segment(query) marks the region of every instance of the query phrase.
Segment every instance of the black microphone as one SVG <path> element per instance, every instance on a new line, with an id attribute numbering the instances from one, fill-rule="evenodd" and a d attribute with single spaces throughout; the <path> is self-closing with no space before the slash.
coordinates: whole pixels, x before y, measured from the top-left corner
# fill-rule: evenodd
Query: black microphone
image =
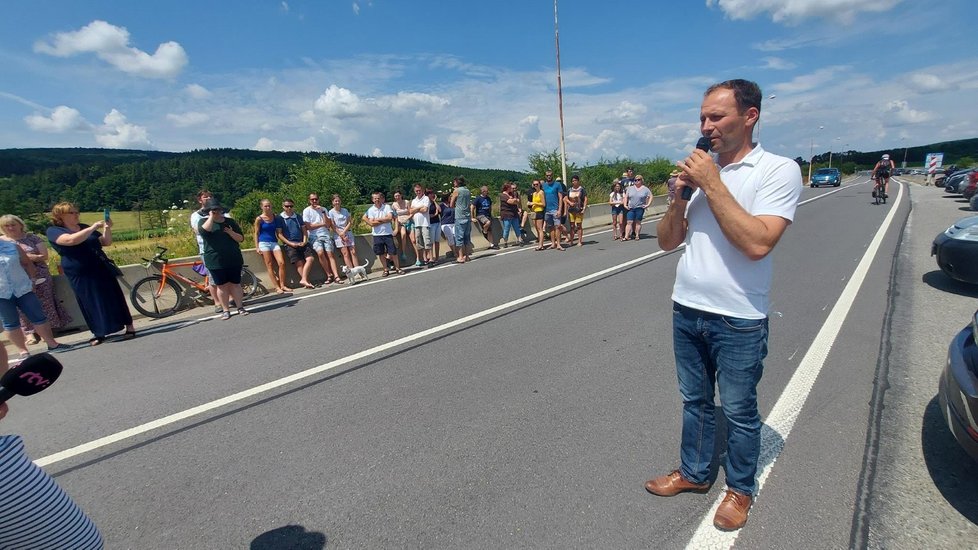
<path id="1" fill-rule="evenodd" d="M 696 148 L 704 151 L 709 153 L 710 145 L 710 138 L 706 137 L 700 137 L 696 144 Z M 693 191 L 692 187 L 684 186 L 681 194 L 681 198 L 688 201 L 691 198 Z"/>
<path id="2" fill-rule="evenodd" d="M 57 380 L 63 369 L 63 365 L 48 353 L 42 353 L 27 358 L 17 366 L 6 371 L 0 378 L 0 403 L 4 403 L 15 395 L 28 396 L 35 394 L 47 388 Z"/>

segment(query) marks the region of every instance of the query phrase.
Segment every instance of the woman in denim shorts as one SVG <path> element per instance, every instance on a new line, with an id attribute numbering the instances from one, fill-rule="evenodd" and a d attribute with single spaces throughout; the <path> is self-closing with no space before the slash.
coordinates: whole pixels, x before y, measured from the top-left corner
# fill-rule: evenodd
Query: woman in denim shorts
<path id="1" fill-rule="evenodd" d="M 254 238 L 257 250 L 265 264 L 269 279 L 276 287 L 278 293 L 290 292 L 286 286 L 286 267 L 284 255 L 278 243 L 277 230 L 285 228 L 282 219 L 273 213 L 270 199 L 262 199 L 260 203 L 262 213 L 254 220 Z M 273 259 L 277 264 L 277 277 L 276 269 L 273 265 Z"/>

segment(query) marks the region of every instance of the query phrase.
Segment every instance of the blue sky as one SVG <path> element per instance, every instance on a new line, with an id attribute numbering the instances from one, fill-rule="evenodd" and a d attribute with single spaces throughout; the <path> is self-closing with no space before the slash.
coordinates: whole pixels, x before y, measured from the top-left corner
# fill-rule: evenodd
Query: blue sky
<path id="1" fill-rule="evenodd" d="M 415 0 L 168 1 L 162 2 L 7 0 L 0 27 L 0 147 L 116 147 L 181 151 L 211 147 L 346 152 L 367 155 L 404 156 L 465 166 L 526 169 L 528 154 L 558 148 L 553 0 L 462 2 Z M 731 78 L 755 79 L 765 92 L 759 140 L 770 150 L 793 157 L 821 151 L 892 149 L 899 160 L 902 147 L 978 136 L 978 39 L 972 26 L 978 19 L 978 1 L 934 0 L 925 4 L 906 0 L 562 0 L 559 4 L 562 78 L 568 159 L 581 165 L 613 158 L 683 157 L 698 137 L 698 112 L 703 90 L 712 83 Z"/>

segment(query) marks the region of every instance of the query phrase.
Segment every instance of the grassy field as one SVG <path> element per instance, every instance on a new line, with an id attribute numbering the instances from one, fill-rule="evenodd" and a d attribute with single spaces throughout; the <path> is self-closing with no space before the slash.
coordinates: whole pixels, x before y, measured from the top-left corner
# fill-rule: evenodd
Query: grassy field
<path id="1" fill-rule="evenodd" d="M 119 265 L 143 263 L 141 258 L 150 258 L 154 255 L 157 244 L 169 249 L 168 257 L 173 258 L 196 255 L 198 251 L 196 241 L 189 227 L 189 210 L 175 211 L 170 223 L 172 230 L 165 228 L 150 228 L 150 222 L 146 212 L 118 211 L 110 213 L 113 224 L 113 244 L 105 248 L 105 253 Z M 97 212 L 81 212 L 79 221 L 89 225 L 104 218 L 104 214 L 101 210 Z M 49 255 L 49 268 L 55 273 L 60 260 L 58 255 L 52 248 Z"/>

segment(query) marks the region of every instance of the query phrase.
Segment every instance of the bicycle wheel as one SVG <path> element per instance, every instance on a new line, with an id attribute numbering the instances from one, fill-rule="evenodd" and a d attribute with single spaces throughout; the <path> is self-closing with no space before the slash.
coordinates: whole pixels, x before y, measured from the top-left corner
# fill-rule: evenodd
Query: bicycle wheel
<path id="1" fill-rule="evenodd" d="M 242 267 L 241 284 L 244 299 L 248 299 L 254 295 L 258 288 L 259 284 L 257 277 L 246 267 Z"/>
<path id="2" fill-rule="evenodd" d="M 154 275 L 143 278 L 133 285 L 130 296 L 133 306 L 142 314 L 152 318 L 162 318 L 174 314 L 181 303 L 181 289 L 172 279 L 166 279 L 164 285 L 162 276 Z"/>

